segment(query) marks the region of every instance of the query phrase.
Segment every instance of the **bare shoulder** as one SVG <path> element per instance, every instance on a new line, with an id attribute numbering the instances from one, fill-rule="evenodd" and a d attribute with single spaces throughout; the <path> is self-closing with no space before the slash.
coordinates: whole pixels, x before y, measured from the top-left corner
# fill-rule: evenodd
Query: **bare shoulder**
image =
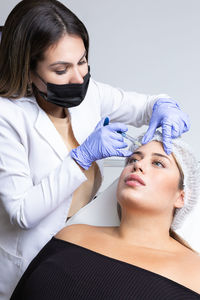
<path id="1" fill-rule="evenodd" d="M 193 277 L 195 289 L 200 295 L 200 255 L 196 255 L 194 259 L 194 272 L 192 277 Z"/>
<path id="2" fill-rule="evenodd" d="M 191 253 L 187 258 L 186 256 L 185 272 L 183 272 L 183 276 L 185 276 L 185 279 L 188 284 L 188 287 L 200 294 L 200 255 L 196 253 Z"/>
<path id="3" fill-rule="evenodd" d="M 103 230 L 107 230 L 103 227 L 101 227 L 93 226 L 85 224 L 75 224 L 62 228 L 55 236 L 55 238 L 78 244 L 82 244 L 82 241 L 91 238 L 92 236 L 99 235 L 105 231 Z"/>
<path id="4" fill-rule="evenodd" d="M 68 226 L 67 226 L 60 230 L 55 236 L 55 238 L 66 240 L 77 239 L 84 234 L 88 233 L 94 230 L 93 227 L 93 226 L 82 224 L 73 224 Z"/>
<path id="5" fill-rule="evenodd" d="M 195 252 L 192 256 L 193 268 L 197 273 L 196 273 L 199 277 L 200 280 L 200 254 L 196 253 Z"/>

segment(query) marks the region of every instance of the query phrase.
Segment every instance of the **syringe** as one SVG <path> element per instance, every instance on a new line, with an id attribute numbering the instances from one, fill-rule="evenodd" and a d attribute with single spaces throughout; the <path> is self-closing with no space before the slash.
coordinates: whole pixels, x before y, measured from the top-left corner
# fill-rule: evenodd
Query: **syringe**
<path id="1" fill-rule="evenodd" d="M 128 134 L 124 132 L 120 132 L 123 137 L 133 143 L 137 144 L 137 145 L 141 146 L 140 142 L 139 142 L 134 138 Z"/>
<path id="2" fill-rule="evenodd" d="M 127 139 L 133 143 L 138 144 L 136 145 L 141 146 L 141 143 L 140 143 L 134 138 L 127 134 L 128 133 L 118 131 L 118 133 L 120 133 L 123 137 Z M 104 121 L 103 127 L 104 126 L 105 126 L 109 124 L 109 119 L 107 116 Z"/>
<path id="3" fill-rule="evenodd" d="M 120 132 L 123 137 L 127 139 L 133 143 L 139 145 L 137 146 L 141 146 L 141 143 L 134 138 L 127 134 L 128 133 L 122 132 L 123 133 Z"/>

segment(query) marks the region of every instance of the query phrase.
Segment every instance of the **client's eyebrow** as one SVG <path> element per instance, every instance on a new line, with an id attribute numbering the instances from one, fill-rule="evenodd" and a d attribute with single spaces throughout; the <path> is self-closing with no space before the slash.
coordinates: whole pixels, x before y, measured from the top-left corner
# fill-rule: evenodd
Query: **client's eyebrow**
<path id="1" fill-rule="evenodd" d="M 167 156 L 160 153 L 152 153 L 152 156 L 157 156 L 162 157 L 167 159 L 171 162 L 170 158 Z M 138 155 L 142 158 L 144 158 L 144 153 L 140 151 L 137 151 L 133 153 L 132 156 L 136 154 L 137 155 Z"/>
<path id="2" fill-rule="evenodd" d="M 152 156 L 157 156 L 162 157 L 167 159 L 171 162 L 170 158 L 167 156 L 160 153 L 152 153 Z"/>
<path id="3" fill-rule="evenodd" d="M 132 156 L 136 154 L 138 155 L 142 158 L 144 158 L 144 154 L 140 151 L 136 151 L 134 152 L 133 152 Z"/>

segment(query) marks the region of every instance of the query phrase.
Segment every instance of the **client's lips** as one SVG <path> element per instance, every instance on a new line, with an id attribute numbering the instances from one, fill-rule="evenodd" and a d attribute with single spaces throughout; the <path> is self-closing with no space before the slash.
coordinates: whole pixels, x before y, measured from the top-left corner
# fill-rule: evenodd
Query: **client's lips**
<path id="1" fill-rule="evenodd" d="M 134 185 L 144 185 L 144 186 L 146 185 L 144 181 L 136 174 L 132 174 L 128 175 L 125 179 L 125 183 L 132 185 L 130 184 L 132 183 Z"/>

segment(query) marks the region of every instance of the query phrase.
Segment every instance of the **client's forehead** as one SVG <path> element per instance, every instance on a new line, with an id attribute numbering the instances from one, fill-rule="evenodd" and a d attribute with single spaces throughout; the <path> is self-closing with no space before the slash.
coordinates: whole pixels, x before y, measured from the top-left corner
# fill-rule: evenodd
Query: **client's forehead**
<path id="1" fill-rule="evenodd" d="M 158 141 L 152 141 L 144 145 L 142 145 L 134 150 L 133 155 L 135 155 L 137 153 L 141 153 L 141 155 L 145 156 L 149 155 L 148 156 L 158 155 L 157 156 L 161 155 L 165 158 L 169 160 L 174 164 L 175 164 L 174 156 L 172 154 L 168 155 L 165 153 L 162 142 Z"/>
<path id="2" fill-rule="evenodd" d="M 144 145 L 142 145 L 136 149 L 135 148 L 134 152 L 138 152 L 139 151 L 144 153 L 148 153 L 150 154 L 152 152 L 159 151 L 161 153 L 167 155 L 165 156 L 169 156 L 165 153 L 162 142 L 158 141 L 152 141 Z"/>

